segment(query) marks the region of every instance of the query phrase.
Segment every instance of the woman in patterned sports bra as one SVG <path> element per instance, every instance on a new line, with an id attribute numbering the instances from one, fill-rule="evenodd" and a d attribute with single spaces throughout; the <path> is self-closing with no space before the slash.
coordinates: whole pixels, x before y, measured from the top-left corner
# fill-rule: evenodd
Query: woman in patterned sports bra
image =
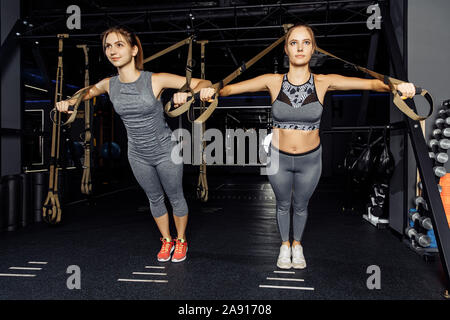
<path id="1" fill-rule="evenodd" d="M 336 90 L 370 90 L 382 92 L 390 92 L 389 87 L 381 81 L 351 77 L 347 77 L 335 74 L 312 74 L 309 67 L 309 63 L 316 46 L 314 34 L 311 28 L 306 25 L 296 25 L 287 31 L 284 49 L 289 58 L 290 65 L 288 73 L 284 75 L 276 74 L 267 74 L 248 80 L 226 86 L 220 91 L 220 96 L 226 96 L 248 92 L 268 91 L 272 97 L 273 133 L 269 154 L 268 161 L 276 170 L 268 174 L 269 180 L 275 194 L 277 207 L 276 212 L 277 220 L 282 242 L 277 263 L 278 268 L 288 269 L 292 267 L 302 269 L 306 267 L 301 240 L 307 218 L 307 208 L 309 200 L 318 184 L 321 173 L 321 147 L 319 135 L 319 128 L 323 107 L 322 103 L 327 91 Z M 403 83 L 396 88 L 406 96 L 411 98 L 415 93 L 415 89 L 412 83 Z M 292 246 L 289 240 L 290 218 L 289 210 L 293 203 L 293 239 Z M 215 92 L 211 89 L 209 95 Z"/>

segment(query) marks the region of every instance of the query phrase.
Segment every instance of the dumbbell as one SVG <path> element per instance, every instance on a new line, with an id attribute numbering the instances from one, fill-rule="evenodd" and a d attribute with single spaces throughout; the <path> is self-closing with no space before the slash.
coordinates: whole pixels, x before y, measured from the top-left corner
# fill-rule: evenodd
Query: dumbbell
<path id="1" fill-rule="evenodd" d="M 449 127 L 450 125 L 450 117 L 446 117 L 448 116 L 446 114 L 442 114 L 440 115 L 444 117 L 438 117 L 435 121 L 435 123 L 436 127 L 441 128 Z"/>
<path id="2" fill-rule="evenodd" d="M 417 210 L 413 209 L 412 208 L 409 212 L 410 219 L 415 222 L 416 221 L 418 222 L 420 226 L 421 226 L 427 230 L 432 230 L 433 228 L 431 220 L 429 217 L 421 216 L 419 212 Z"/>
<path id="3" fill-rule="evenodd" d="M 448 161 L 448 155 L 445 153 L 438 153 L 438 156 L 436 156 L 433 152 L 429 152 L 429 157 L 437 162 L 442 164 Z M 433 171 L 436 177 L 440 178 L 446 175 L 447 172 L 445 167 L 443 166 L 436 165 L 433 167 Z"/>
<path id="4" fill-rule="evenodd" d="M 443 130 L 442 130 L 438 128 L 437 128 L 432 131 L 432 135 L 434 139 L 440 139 L 442 136 Z"/>
<path id="5" fill-rule="evenodd" d="M 420 209 L 421 208 L 423 208 L 423 210 L 428 211 L 428 205 L 424 198 L 420 196 L 416 198 L 415 201 L 416 206 Z"/>
<path id="6" fill-rule="evenodd" d="M 439 139 L 443 137 L 450 137 L 450 128 L 446 128 L 442 130 L 438 128 L 433 130 L 432 135 L 435 139 Z"/>
<path id="7" fill-rule="evenodd" d="M 450 137 L 450 128 L 446 128 L 442 131 L 442 135 L 446 137 Z"/>
<path id="8" fill-rule="evenodd" d="M 438 162 L 443 164 L 447 162 L 448 160 L 448 154 L 443 152 L 440 152 L 436 154 L 433 152 L 429 152 L 429 157 L 434 160 Z"/>
<path id="9" fill-rule="evenodd" d="M 440 109 L 437 113 L 437 117 L 439 118 L 446 119 L 448 115 L 447 110 L 445 109 Z"/>
<path id="10" fill-rule="evenodd" d="M 435 121 L 435 126 L 438 128 L 443 128 L 445 127 L 445 123 L 446 123 L 445 119 L 444 119 L 440 117 L 438 117 Z"/>
<path id="11" fill-rule="evenodd" d="M 383 207 L 379 205 L 373 204 L 367 204 L 367 209 L 370 214 L 376 217 L 381 217 L 384 213 Z"/>
<path id="12" fill-rule="evenodd" d="M 428 236 L 417 232 L 414 228 L 410 227 L 408 227 L 405 231 L 406 235 L 411 239 L 414 239 L 420 246 L 425 247 L 429 247 L 431 243 L 431 238 Z"/>
<path id="13" fill-rule="evenodd" d="M 433 166 L 433 171 L 435 175 L 436 176 L 440 178 L 446 175 L 447 172 L 446 171 L 445 167 L 441 166 L 435 166 L 434 168 Z"/>
<path id="14" fill-rule="evenodd" d="M 446 150 L 450 148 L 450 140 L 445 138 L 443 139 L 438 140 L 436 139 L 431 139 L 428 144 L 431 149 L 440 148 L 444 150 Z"/>
<path id="15" fill-rule="evenodd" d="M 450 113 L 450 109 L 442 109 L 438 111 L 437 117 L 435 121 L 434 123 L 437 125 L 442 126 L 448 126 L 450 122 L 450 117 L 449 119 Z M 438 121 L 437 119 L 442 119 L 445 121 L 440 120 Z"/>

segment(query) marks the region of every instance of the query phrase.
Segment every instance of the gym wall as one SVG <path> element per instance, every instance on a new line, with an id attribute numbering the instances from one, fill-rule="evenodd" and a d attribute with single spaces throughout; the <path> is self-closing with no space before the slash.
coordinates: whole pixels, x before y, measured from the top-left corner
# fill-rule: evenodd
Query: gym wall
<path id="1" fill-rule="evenodd" d="M 426 140 L 429 141 L 431 133 L 434 128 L 434 122 L 438 111 L 444 100 L 450 99 L 450 66 L 449 62 L 450 44 L 450 21 L 448 15 L 450 11 L 450 2 L 447 0 L 435 0 L 429 1 L 413 0 L 409 0 L 407 9 L 408 19 L 407 44 L 408 50 L 407 60 L 408 66 L 408 76 L 410 81 L 417 84 L 422 87 L 429 89 L 434 99 L 435 107 L 435 112 L 430 118 L 426 120 Z M 428 106 L 424 99 L 420 97 L 415 99 L 417 110 L 423 114 L 427 111 Z M 447 171 L 450 171 L 450 165 L 447 161 L 445 165 Z"/>
<path id="2" fill-rule="evenodd" d="M 20 82 L 21 73 L 20 48 L 16 45 L 13 52 L 8 52 L 2 62 L 1 75 L 0 95 L 1 99 L 1 129 L 21 129 L 21 80 Z M 11 134 L 5 135 L 1 135 L 1 169 L 0 176 L 21 174 L 21 140 L 20 136 Z M 3 44 L 14 25 L 16 20 L 20 18 L 20 1 L 14 1 L 0 0 L 0 28 L 1 44 Z"/>

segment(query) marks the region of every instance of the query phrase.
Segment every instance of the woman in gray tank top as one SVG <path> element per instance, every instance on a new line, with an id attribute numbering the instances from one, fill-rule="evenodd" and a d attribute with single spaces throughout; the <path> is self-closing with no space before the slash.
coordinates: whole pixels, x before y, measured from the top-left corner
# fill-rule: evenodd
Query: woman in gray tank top
<path id="1" fill-rule="evenodd" d="M 188 219 L 188 209 L 182 187 L 183 163 L 175 163 L 171 158 L 171 152 L 176 143 L 170 140 L 172 132 L 165 121 L 162 102 L 158 99 L 165 88 L 180 89 L 186 82 L 186 78 L 174 74 L 162 73 L 156 74 L 143 70 L 143 52 L 138 36 L 122 27 L 115 27 L 107 30 L 102 34 L 102 41 L 104 52 L 108 59 L 117 69 L 119 75 L 104 79 L 91 88 L 82 100 L 86 100 L 104 93 L 108 93 L 115 110 L 123 121 L 127 132 L 128 142 L 128 156 L 129 162 L 136 179 L 145 192 L 149 200 L 151 213 L 155 220 L 161 234 L 162 247 L 157 256 L 158 261 L 166 261 L 179 262 L 185 260 L 187 251 L 187 244 L 185 232 Z M 166 193 L 173 209 L 173 215 L 177 232 L 177 237 L 175 241 L 171 237 L 169 229 L 169 216 L 164 201 L 164 192 Z M 210 81 L 192 78 L 191 86 L 195 92 L 212 85 Z M 67 100 L 57 103 L 56 108 L 62 112 L 68 112 L 68 106 L 75 104 L 74 100 Z M 203 89 L 199 95 L 203 98 Z"/>
<path id="2" fill-rule="evenodd" d="M 277 262 L 279 268 L 288 269 L 292 267 L 302 269 L 306 267 L 301 241 L 307 218 L 307 209 L 308 203 L 319 181 L 322 168 L 319 128 L 323 107 L 322 103 L 327 91 L 336 90 L 370 90 L 389 93 L 390 89 L 382 81 L 351 77 L 346 77 L 335 74 L 312 74 L 308 66 L 316 45 L 313 31 L 309 26 L 302 24 L 291 28 L 286 35 L 284 50 L 289 58 L 290 65 L 288 73 L 284 75 L 276 74 L 267 74 L 248 80 L 226 86 L 219 91 L 220 96 L 228 96 L 248 92 L 269 91 L 272 101 L 273 134 L 268 154 L 268 178 L 276 197 L 276 215 L 282 242 Z M 414 96 L 415 89 L 412 83 L 402 83 L 395 88 L 409 98 Z M 289 240 L 291 203 L 293 207 L 293 239 L 292 246 Z M 207 99 L 216 92 L 211 88 L 205 94 Z"/>

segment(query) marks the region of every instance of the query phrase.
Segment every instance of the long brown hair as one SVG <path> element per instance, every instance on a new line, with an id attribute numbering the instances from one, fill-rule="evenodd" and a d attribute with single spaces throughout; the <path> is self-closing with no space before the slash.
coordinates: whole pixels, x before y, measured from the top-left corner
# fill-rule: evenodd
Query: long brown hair
<path id="1" fill-rule="evenodd" d="M 302 27 L 306 28 L 306 29 L 309 33 L 312 39 L 311 39 L 313 47 L 313 50 L 315 50 L 316 46 L 316 42 L 315 35 L 313 30 L 308 24 L 304 23 L 299 23 L 289 28 L 286 34 L 285 41 L 285 47 L 287 47 L 288 41 L 291 34 L 294 29 Z"/>
<path id="2" fill-rule="evenodd" d="M 144 70 L 143 63 L 143 52 L 141 43 L 137 35 L 133 32 L 129 30 L 124 27 L 115 26 L 110 28 L 103 32 L 101 36 L 102 40 L 103 52 L 105 52 L 105 44 L 107 36 L 111 33 L 115 33 L 120 34 L 124 37 L 128 44 L 132 47 L 137 46 L 138 50 L 138 54 L 134 57 L 135 63 L 135 67 L 139 70 Z"/>

